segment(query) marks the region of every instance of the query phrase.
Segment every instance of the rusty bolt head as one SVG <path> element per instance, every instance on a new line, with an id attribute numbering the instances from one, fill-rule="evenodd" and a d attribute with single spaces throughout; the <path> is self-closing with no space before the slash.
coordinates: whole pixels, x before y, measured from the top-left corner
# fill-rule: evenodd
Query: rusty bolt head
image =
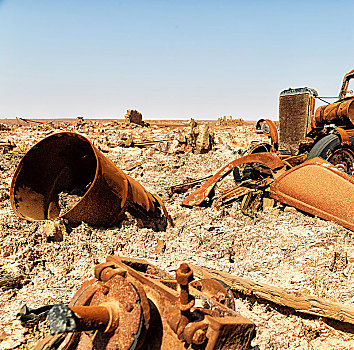
<path id="1" fill-rule="evenodd" d="M 176 277 L 177 283 L 182 285 L 186 285 L 192 281 L 193 279 L 193 272 L 190 268 L 188 264 L 184 263 L 182 263 L 178 269 L 176 271 Z"/>
<path id="2" fill-rule="evenodd" d="M 106 295 L 108 294 L 110 289 L 109 286 L 108 286 L 105 284 L 103 284 L 102 287 L 102 292 L 105 296 Z"/>
<path id="3" fill-rule="evenodd" d="M 99 264 L 95 267 L 94 272 L 95 277 L 97 280 L 101 280 L 101 275 L 103 271 L 107 268 L 114 268 L 115 266 L 115 264 L 113 263 L 107 262 Z"/>
<path id="4" fill-rule="evenodd" d="M 132 303 L 128 302 L 125 304 L 125 308 L 127 312 L 131 312 L 134 308 L 134 305 Z"/>
<path id="5" fill-rule="evenodd" d="M 206 334 L 204 330 L 202 329 L 197 329 L 195 333 L 193 335 L 192 342 L 195 344 L 199 345 L 204 343 L 206 339 Z"/>

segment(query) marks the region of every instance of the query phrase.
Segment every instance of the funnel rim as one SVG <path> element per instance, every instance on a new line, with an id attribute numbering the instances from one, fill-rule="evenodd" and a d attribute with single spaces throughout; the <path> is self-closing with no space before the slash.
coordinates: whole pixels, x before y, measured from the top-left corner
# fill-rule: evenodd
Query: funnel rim
<path id="1" fill-rule="evenodd" d="M 90 187 L 86 189 L 85 194 L 81 197 L 80 201 L 73 206 L 69 211 L 62 215 L 60 215 L 56 218 L 64 218 L 66 214 L 70 213 L 88 194 L 98 177 L 99 171 L 99 161 L 98 157 L 97 152 L 98 151 L 87 137 L 79 133 L 73 132 L 59 132 L 45 137 L 32 146 L 23 156 L 20 161 L 16 169 L 11 182 L 10 189 L 10 203 L 12 208 L 16 215 L 22 218 L 32 222 L 43 221 L 48 220 L 48 218 L 41 219 L 37 219 L 26 216 L 17 210 L 15 202 L 15 193 L 16 183 L 19 174 L 23 166 L 24 160 L 28 158 L 34 150 L 42 145 L 56 137 L 60 137 L 67 136 L 76 138 L 80 138 L 84 141 L 88 143 L 95 156 L 96 166 L 95 173 Z"/>

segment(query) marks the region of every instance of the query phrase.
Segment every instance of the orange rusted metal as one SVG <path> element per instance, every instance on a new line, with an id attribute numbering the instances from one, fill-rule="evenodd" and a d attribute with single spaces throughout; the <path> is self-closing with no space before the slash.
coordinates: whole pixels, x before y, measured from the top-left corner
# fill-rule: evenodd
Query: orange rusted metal
<path id="1" fill-rule="evenodd" d="M 232 171 L 236 167 L 243 164 L 259 163 L 264 165 L 273 170 L 284 166 L 283 162 L 276 154 L 270 153 L 255 153 L 242 157 L 231 162 L 225 166 L 221 169 L 213 176 L 202 186 L 183 200 L 182 205 L 190 207 L 201 204 L 209 195 L 217 182 L 222 179 Z"/>
<path id="2" fill-rule="evenodd" d="M 347 132 L 345 129 L 338 127 L 334 127 L 335 132 L 339 134 L 341 138 L 341 144 L 342 146 L 347 145 L 345 146 L 350 146 L 351 144 L 348 133 Z"/>
<path id="3" fill-rule="evenodd" d="M 314 118 L 312 121 L 312 128 L 321 128 L 328 124 L 334 124 L 338 126 L 344 126 L 349 128 L 353 127 L 354 121 L 354 98 L 350 98 L 345 100 L 336 102 L 317 108 Z"/>
<path id="4" fill-rule="evenodd" d="M 307 161 L 302 164 L 291 169 L 283 174 L 273 182 L 270 188 L 271 196 L 276 199 L 285 204 L 293 206 L 299 209 L 327 220 L 331 220 L 336 222 L 349 229 L 354 230 L 354 178 L 337 169 L 336 167 L 321 158 L 317 157 Z"/>
<path id="5" fill-rule="evenodd" d="M 343 79 L 343 81 L 339 95 L 339 99 L 342 99 L 346 97 L 347 91 L 349 84 L 349 80 L 354 77 L 354 70 L 352 70 L 346 74 Z"/>
<path id="6" fill-rule="evenodd" d="M 275 124 L 272 120 L 268 119 L 261 119 L 257 122 L 256 129 L 257 130 L 261 130 L 264 134 L 269 136 L 271 139 L 272 151 L 276 151 L 278 148 L 279 141 L 278 132 Z"/>
<path id="7" fill-rule="evenodd" d="M 135 349 L 168 350 L 174 349 L 178 350 L 199 348 L 206 350 L 249 349 L 251 341 L 255 335 L 255 325 L 234 311 L 234 299 L 231 291 L 216 280 L 204 279 L 193 282 L 193 272 L 188 264 L 182 264 L 176 272 L 175 280 L 168 274 L 143 260 L 117 257 L 107 257 L 107 262 L 96 266 L 95 271 L 96 279 L 85 282 L 68 305 L 61 304 L 53 306 L 49 313 L 48 318 L 52 334 L 67 333 L 57 349 L 64 350 L 87 349 L 118 349 L 122 350 Z M 196 300 L 200 306 L 195 305 Z"/>
<path id="8" fill-rule="evenodd" d="M 64 132 L 52 135 L 42 140 L 29 150 L 19 163 L 13 178 L 10 191 L 10 199 L 13 210 L 19 216 L 30 221 L 50 219 L 62 217 L 73 223 L 87 222 L 92 225 L 111 226 L 121 221 L 126 210 L 139 217 L 163 218 L 162 208 L 168 220 L 170 219 L 162 202 L 158 197 L 148 192 L 136 181 L 125 174 L 107 158 L 87 139 L 81 135 L 74 133 Z M 70 191 L 79 189 L 83 195 L 79 202 L 63 215 L 59 206 L 58 195 L 63 191 Z"/>

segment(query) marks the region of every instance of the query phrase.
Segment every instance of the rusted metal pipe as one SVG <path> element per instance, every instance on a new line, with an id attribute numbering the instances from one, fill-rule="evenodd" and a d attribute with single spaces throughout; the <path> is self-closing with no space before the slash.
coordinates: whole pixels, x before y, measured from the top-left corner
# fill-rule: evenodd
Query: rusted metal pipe
<path id="1" fill-rule="evenodd" d="M 328 124 L 333 124 L 347 127 L 352 128 L 354 124 L 354 98 L 351 98 L 321 106 L 317 109 L 315 114 L 312 120 L 311 127 L 314 128 L 321 128 Z"/>
<path id="2" fill-rule="evenodd" d="M 177 330 L 177 336 L 182 339 L 183 337 L 182 333 L 187 325 L 190 321 L 191 317 L 190 313 L 190 309 L 195 305 L 195 298 L 189 294 L 189 284 L 193 279 L 193 272 L 190 268 L 188 264 L 182 263 L 176 271 L 176 280 L 178 284 L 177 289 L 179 293 L 179 299 L 178 306 L 181 311 L 180 319 L 178 323 Z"/>
<path id="3" fill-rule="evenodd" d="M 121 221 L 126 210 L 130 211 L 134 216 L 159 219 L 165 216 L 171 222 L 168 214 L 161 200 L 156 196 L 148 192 L 136 181 L 122 172 L 111 160 L 107 158 L 87 139 L 83 136 L 75 133 L 64 132 L 52 135 L 42 140 L 29 150 L 19 163 L 13 178 L 10 191 L 10 202 L 15 213 L 19 216 L 30 221 L 50 219 L 62 217 L 73 223 L 79 223 L 83 221 L 91 225 L 112 226 Z M 83 193 L 82 199 L 66 213 L 62 213 L 59 204 L 59 194 L 64 191 L 68 192 L 78 189 Z"/>
<path id="4" fill-rule="evenodd" d="M 72 306 L 70 307 L 64 304 L 60 304 L 53 306 L 48 315 L 51 330 L 51 334 L 57 334 L 67 332 L 76 332 L 98 330 L 102 332 L 107 332 L 116 329 L 119 323 L 119 316 L 118 307 L 109 308 L 105 306 Z"/>

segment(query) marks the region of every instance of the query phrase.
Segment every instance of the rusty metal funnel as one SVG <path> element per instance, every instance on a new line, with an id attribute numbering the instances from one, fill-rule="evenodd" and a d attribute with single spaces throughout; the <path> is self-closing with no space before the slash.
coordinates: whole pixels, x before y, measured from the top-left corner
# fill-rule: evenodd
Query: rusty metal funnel
<path id="1" fill-rule="evenodd" d="M 170 220 L 166 210 L 161 200 L 147 191 L 136 181 L 126 175 L 107 158 L 87 139 L 81 135 L 74 133 L 64 132 L 51 135 L 38 143 L 27 152 L 20 162 L 13 178 L 10 191 L 10 199 L 13 210 L 18 216 L 31 221 L 50 219 L 62 217 L 73 223 L 85 222 L 92 225 L 111 226 L 121 221 L 126 210 L 130 211 L 134 216 L 149 218 L 161 218 L 165 216 Z M 83 195 L 79 202 L 67 212 L 61 215 L 58 199 L 59 192 L 80 189 Z"/>
<path id="2" fill-rule="evenodd" d="M 307 161 L 300 165 L 295 167 L 278 177 L 271 186 L 271 196 L 276 199 L 285 204 L 293 206 L 299 209 L 327 220 L 332 220 L 349 229 L 354 231 L 354 178 L 340 171 L 331 164 L 318 157 Z"/>

